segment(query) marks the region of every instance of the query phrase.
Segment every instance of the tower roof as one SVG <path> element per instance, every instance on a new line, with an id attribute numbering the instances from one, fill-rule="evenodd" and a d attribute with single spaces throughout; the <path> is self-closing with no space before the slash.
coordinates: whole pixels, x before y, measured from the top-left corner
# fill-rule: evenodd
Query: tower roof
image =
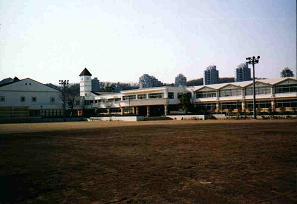
<path id="1" fill-rule="evenodd" d="M 84 68 L 84 69 L 80 74 L 79 76 L 92 76 L 92 75 L 87 68 Z"/>

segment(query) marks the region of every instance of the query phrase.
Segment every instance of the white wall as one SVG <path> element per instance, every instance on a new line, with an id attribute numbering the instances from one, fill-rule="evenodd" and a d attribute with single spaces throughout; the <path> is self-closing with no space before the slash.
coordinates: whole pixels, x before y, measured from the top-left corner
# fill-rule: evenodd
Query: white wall
<path id="1" fill-rule="evenodd" d="M 0 100 L 0 107 L 27 107 L 30 109 L 62 109 L 62 101 L 60 96 L 60 92 L 31 79 L 24 79 L 24 80 L 0 87 L 0 95 L 6 99 L 2 102 Z M 36 102 L 32 102 L 32 97 L 36 97 Z M 55 101 L 51 103 L 51 97 L 55 97 Z M 24 102 L 21 101 L 21 97 L 26 97 Z"/>

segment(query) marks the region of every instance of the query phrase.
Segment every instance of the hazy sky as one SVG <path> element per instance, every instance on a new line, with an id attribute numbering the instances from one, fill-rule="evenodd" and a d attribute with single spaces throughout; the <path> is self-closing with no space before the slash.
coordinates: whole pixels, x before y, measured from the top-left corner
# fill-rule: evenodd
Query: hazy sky
<path id="1" fill-rule="evenodd" d="M 0 78 L 12 77 L 17 76 L 21 78 L 29 77 L 44 83 L 58 83 L 58 79 L 68 79 L 72 82 L 78 82 L 80 73 L 85 66 L 101 81 L 137 82 L 139 77 L 145 73 L 153 75 L 164 82 L 173 82 L 176 75 L 182 73 L 189 79 L 203 77 L 203 71 L 209 64 L 216 64 L 221 76 L 234 76 L 235 68 L 249 56 L 261 55 L 260 63 L 256 67 L 256 77 L 279 78 L 281 68 L 287 66 L 296 70 L 296 0 L 118 0 L 43 0 L 0 0 Z"/>

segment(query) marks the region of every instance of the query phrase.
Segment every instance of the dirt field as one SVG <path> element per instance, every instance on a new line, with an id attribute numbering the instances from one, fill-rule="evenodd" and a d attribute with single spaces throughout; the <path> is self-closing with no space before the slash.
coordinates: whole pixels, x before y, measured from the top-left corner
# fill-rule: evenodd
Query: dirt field
<path id="1" fill-rule="evenodd" d="M 22 202 L 33 203 L 146 203 L 297 203 L 296 184 L 297 144 L 297 121 L 155 121 L 153 122 L 85 122 L 34 124 L 10 124 L 0 125 L 0 203 Z"/>

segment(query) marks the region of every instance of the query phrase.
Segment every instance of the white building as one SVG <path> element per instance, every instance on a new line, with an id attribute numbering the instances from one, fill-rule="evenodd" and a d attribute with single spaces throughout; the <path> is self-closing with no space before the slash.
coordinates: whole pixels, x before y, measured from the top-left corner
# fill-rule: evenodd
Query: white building
<path id="1" fill-rule="evenodd" d="M 136 89 L 132 90 L 122 91 L 119 93 L 109 93 L 107 94 L 92 92 L 85 93 L 84 102 L 84 110 L 92 114 L 123 115 L 127 114 L 148 116 L 155 115 L 163 115 L 174 114 L 179 111 L 181 106 L 179 96 L 184 93 L 191 94 L 191 101 L 199 112 L 220 113 L 228 113 L 232 112 L 239 113 L 248 113 L 252 111 L 252 81 L 245 81 L 239 82 L 216 84 L 187 87 L 171 87 L 167 86 L 161 87 Z M 294 78 L 281 78 L 277 79 L 256 80 L 256 104 L 258 112 L 297 112 L 297 80 Z"/>
<path id="2" fill-rule="evenodd" d="M 60 94 L 58 90 L 51 88 L 41 83 L 36 81 L 29 78 L 20 80 L 16 79 L 12 82 L 0 85 L 0 118 L 11 118 L 24 117 L 35 116 L 54 117 L 62 115 L 62 102 Z"/>

